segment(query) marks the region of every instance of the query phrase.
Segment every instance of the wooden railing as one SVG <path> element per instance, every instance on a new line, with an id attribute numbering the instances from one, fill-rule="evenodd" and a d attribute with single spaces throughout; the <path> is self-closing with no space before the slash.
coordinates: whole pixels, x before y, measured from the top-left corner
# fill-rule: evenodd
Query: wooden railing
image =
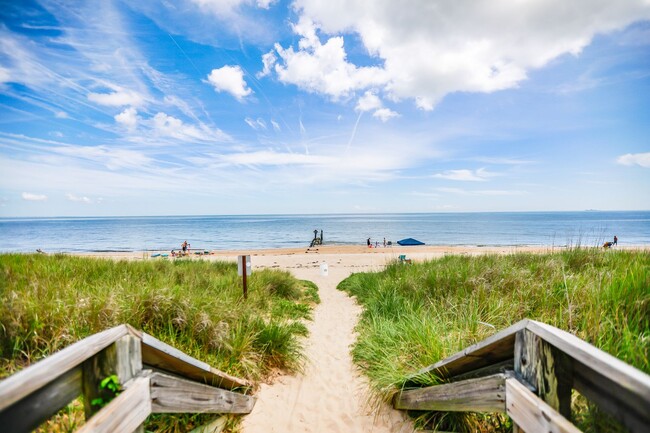
<path id="1" fill-rule="evenodd" d="M 568 333 L 543 323 L 526 319 L 450 357 L 417 372 L 414 376 L 432 374 L 447 383 L 435 386 L 403 390 L 395 396 L 393 403 L 396 409 L 444 411 L 505 412 L 512 418 L 516 432 L 580 432 L 571 422 L 571 394 L 574 389 L 616 419 L 633 433 L 650 432 L 650 376 Z"/>
<path id="2" fill-rule="evenodd" d="M 79 341 L 7 378 L 0 382 L 0 430 L 10 432 L 26 432 L 31 431 L 79 396 L 83 395 L 86 422 L 79 432 L 128 432 L 142 430 L 142 424 L 150 413 L 250 413 L 255 403 L 254 397 L 244 394 L 252 385 L 245 380 L 231 376 L 187 355 L 143 332 L 138 331 L 128 325 L 120 325 Z M 99 385 L 102 380 L 113 375 L 118 376 L 122 392 L 102 408 L 92 404 L 93 400 L 101 399 L 105 390 Z"/>

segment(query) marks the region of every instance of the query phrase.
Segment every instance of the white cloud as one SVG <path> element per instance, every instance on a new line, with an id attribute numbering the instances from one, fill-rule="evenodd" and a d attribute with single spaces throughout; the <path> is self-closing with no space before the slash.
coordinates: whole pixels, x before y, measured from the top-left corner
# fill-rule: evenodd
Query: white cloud
<path id="1" fill-rule="evenodd" d="M 563 54 L 579 54 L 595 35 L 622 28 L 636 21 L 650 18 L 650 2 L 643 0 L 612 2 L 608 0 L 550 0 L 543 2 L 497 0 L 479 4 L 471 0 L 461 0 L 440 3 L 427 0 L 411 0 L 408 5 L 390 0 L 360 0 L 353 2 L 325 0 L 296 0 L 294 7 L 300 18 L 293 32 L 301 36 L 297 52 L 293 47 L 285 48 L 275 44 L 281 61 L 274 66 L 280 80 L 336 99 L 365 88 L 378 86 L 393 99 L 412 99 L 420 109 L 430 110 L 446 95 L 453 92 L 491 92 L 515 87 L 526 78 L 529 70 L 542 67 Z M 342 34 L 357 34 L 368 53 L 382 66 L 358 67 L 347 60 Z M 318 30 L 331 37 L 322 45 L 317 35 Z"/>
<path id="2" fill-rule="evenodd" d="M 140 106 L 144 101 L 143 97 L 137 92 L 126 90 L 119 90 L 111 93 L 88 93 L 88 100 L 104 106 L 113 106 L 117 107 L 130 105 L 131 106 Z"/>
<path id="3" fill-rule="evenodd" d="M 9 82 L 11 76 L 9 70 L 1 66 L 0 67 L 0 83 L 2 83 Z"/>
<path id="4" fill-rule="evenodd" d="M 628 154 L 622 155 L 617 158 L 617 163 L 623 165 L 630 166 L 637 165 L 646 168 L 650 168 L 650 152 L 644 153 Z"/>
<path id="5" fill-rule="evenodd" d="M 275 3 L 278 0 L 257 0 L 257 2 L 256 3 L 259 8 L 265 9 L 269 9 L 271 5 Z"/>
<path id="6" fill-rule="evenodd" d="M 375 117 L 379 118 L 382 122 L 386 122 L 392 118 L 399 117 L 398 113 L 387 108 L 382 108 L 377 110 L 373 113 L 373 117 Z"/>
<path id="7" fill-rule="evenodd" d="M 435 189 L 440 192 L 459 195 L 470 196 L 519 196 L 527 194 L 525 191 L 515 190 L 468 190 L 457 188 L 445 188 L 442 187 Z"/>
<path id="8" fill-rule="evenodd" d="M 363 96 L 359 98 L 358 102 L 355 108 L 355 110 L 363 112 L 380 109 L 383 106 L 381 101 L 377 95 L 373 92 L 369 90 L 365 92 Z"/>
<path id="9" fill-rule="evenodd" d="M 230 154 L 221 156 L 220 160 L 227 163 L 239 165 L 316 165 L 329 163 L 333 161 L 333 158 L 326 156 L 320 156 L 303 154 L 289 153 L 280 153 L 272 151 L 259 151 L 255 152 Z"/>
<path id="10" fill-rule="evenodd" d="M 267 129 L 267 125 L 265 121 L 261 118 L 259 118 L 256 120 L 249 117 L 247 117 L 243 120 L 254 130 L 258 130 L 260 129 L 265 130 Z"/>
<path id="11" fill-rule="evenodd" d="M 137 126 L 139 119 L 136 108 L 130 107 L 122 112 L 115 116 L 114 117 L 115 121 L 130 130 L 134 130 Z"/>
<path id="12" fill-rule="evenodd" d="M 378 96 L 372 91 L 368 90 L 359 99 L 355 109 L 356 111 L 365 112 L 375 110 L 372 116 L 379 119 L 383 122 L 385 122 L 400 115 L 396 112 L 384 107 L 382 102 Z"/>
<path id="13" fill-rule="evenodd" d="M 271 119 L 271 123 L 273 127 L 273 128 L 276 132 L 280 132 L 281 131 L 281 127 L 280 126 L 276 121 L 272 120 Z"/>
<path id="14" fill-rule="evenodd" d="M 76 196 L 70 193 L 68 193 L 67 195 L 66 193 L 66 197 L 69 201 L 78 202 L 89 204 L 93 203 L 93 201 L 89 198 L 85 196 L 81 197 Z"/>
<path id="15" fill-rule="evenodd" d="M 232 15 L 235 11 L 243 5 L 254 5 L 262 9 L 269 9 L 271 5 L 277 2 L 277 0 L 190 0 L 204 10 L 212 13 L 218 16 L 227 15 Z"/>
<path id="16" fill-rule="evenodd" d="M 266 53 L 262 56 L 263 70 L 257 73 L 257 78 L 261 78 L 270 74 L 274 65 L 276 64 L 277 58 L 274 52 L 275 51 L 271 51 Z"/>
<path id="17" fill-rule="evenodd" d="M 213 69 L 208 76 L 208 82 L 213 85 L 215 91 L 220 92 L 224 91 L 234 96 L 237 100 L 242 101 L 247 96 L 251 94 L 252 90 L 248 87 L 246 82 L 243 77 L 243 72 L 240 66 L 230 66 L 226 65 L 221 68 Z"/>
<path id="18" fill-rule="evenodd" d="M 47 200 L 47 196 L 42 194 L 36 194 L 27 192 L 23 192 L 22 195 L 23 200 L 30 201 L 43 201 Z"/>
<path id="19" fill-rule="evenodd" d="M 449 170 L 442 173 L 434 174 L 433 177 L 438 178 L 457 181 L 486 181 L 490 177 L 497 175 L 489 172 L 482 168 L 474 171 L 466 169 L 453 170 Z"/>
<path id="20" fill-rule="evenodd" d="M 184 123 L 182 120 L 169 115 L 163 112 L 159 112 L 154 117 L 142 122 L 152 128 L 155 135 L 162 137 L 168 137 L 187 142 L 200 141 L 206 142 L 223 141 L 227 141 L 231 138 L 219 129 L 213 129 L 201 123 L 197 126 Z"/>
<path id="21" fill-rule="evenodd" d="M 55 117 L 61 119 L 65 119 L 69 118 L 69 116 L 66 112 L 62 111 L 58 111 L 55 113 Z"/>
<path id="22" fill-rule="evenodd" d="M 350 95 L 355 91 L 377 85 L 386 83 L 386 74 L 382 68 L 374 66 L 358 67 L 348 62 L 343 37 L 332 37 L 322 45 L 316 33 L 316 27 L 310 20 L 302 18 L 298 24 L 293 25 L 294 32 L 301 36 L 298 52 L 293 47 L 285 48 L 276 43 L 275 49 L 283 63 L 276 63 L 275 68 L 280 81 L 296 85 L 306 91 L 325 94 L 336 100 Z"/>
<path id="23" fill-rule="evenodd" d="M 142 153 L 137 151 L 125 149 L 115 149 L 104 145 L 96 146 L 85 146 L 67 145 L 50 148 L 53 152 L 58 154 L 82 159 L 100 164 L 111 170 L 116 170 L 124 168 L 140 168 L 146 166 L 151 163 L 151 159 Z"/>

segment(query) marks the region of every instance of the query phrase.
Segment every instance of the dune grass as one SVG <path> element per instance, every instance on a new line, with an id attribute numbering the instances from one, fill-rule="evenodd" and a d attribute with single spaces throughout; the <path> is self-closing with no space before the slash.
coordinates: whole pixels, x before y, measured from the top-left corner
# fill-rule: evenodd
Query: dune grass
<path id="1" fill-rule="evenodd" d="M 408 376 L 423 367 L 429 365 L 489 336 L 524 318 L 538 320 L 568 331 L 645 372 L 650 374 L 650 253 L 576 248 L 561 253 L 537 254 L 491 255 L 474 257 L 448 256 L 428 263 L 409 265 L 393 264 L 381 273 L 355 274 L 342 282 L 338 287 L 354 295 L 365 308 L 358 329 L 360 335 L 353 349 L 353 359 L 365 372 L 380 397 L 387 400 L 404 385 Z M 420 418 L 424 423 L 455 431 L 510 431 L 510 421 L 504 416 L 453 414 L 444 415 L 427 413 Z M 577 395 L 575 399 L 576 420 L 582 428 L 588 431 L 609 422 Z M 426 384 L 434 384 L 437 378 L 423 378 Z"/>
<path id="2" fill-rule="evenodd" d="M 0 254 L 0 378 L 96 332 L 124 323 L 130 324 L 196 358 L 233 375 L 257 381 L 274 369 L 293 371 L 300 369 L 303 355 L 299 337 L 307 334 L 303 319 L 310 319 L 313 304 L 319 301 L 317 288 L 313 283 L 297 280 L 287 272 L 272 270 L 255 271 L 249 278 L 249 300 L 242 298 L 241 278 L 237 276 L 236 265 L 231 263 L 188 260 L 118 261 L 57 255 L 53 256 L 12 254 Z M 152 417 L 149 429 L 157 431 L 183 431 L 198 421 L 192 416 L 170 418 Z"/>

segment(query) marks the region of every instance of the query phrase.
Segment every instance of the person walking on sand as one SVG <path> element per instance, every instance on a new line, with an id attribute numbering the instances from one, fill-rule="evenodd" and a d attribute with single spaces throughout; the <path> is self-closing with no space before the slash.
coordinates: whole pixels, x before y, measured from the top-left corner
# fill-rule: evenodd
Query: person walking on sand
<path id="1" fill-rule="evenodd" d="M 182 246 L 182 253 L 183 255 L 187 254 L 188 244 L 186 240 L 182 243 L 181 248 Z"/>
<path id="2" fill-rule="evenodd" d="M 384 236 L 383 241 L 383 247 L 386 248 L 386 239 Z"/>
<path id="3" fill-rule="evenodd" d="M 613 245 L 617 245 L 618 239 L 616 235 L 614 236 Z"/>
<path id="4" fill-rule="evenodd" d="M 371 238 L 368 238 L 367 240 L 367 244 L 368 248 L 371 248 Z"/>

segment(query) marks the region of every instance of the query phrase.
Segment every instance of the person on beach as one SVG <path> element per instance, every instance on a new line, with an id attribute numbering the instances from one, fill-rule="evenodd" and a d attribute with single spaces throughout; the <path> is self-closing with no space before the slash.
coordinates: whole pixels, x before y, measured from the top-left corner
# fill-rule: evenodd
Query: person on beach
<path id="1" fill-rule="evenodd" d="M 187 254 L 188 246 L 188 244 L 186 240 L 185 240 L 181 246 L 182 248 L 182 253 L 183 255 Z"/>
<path id="2" fill-rule="evenodd" d="M 618 239 L 616 235 L 614 237 L 613 245 L 617 245 Z"/>
<path id="3" fill-rule="evenodd" d="M 386 243 L 386 239 L 384 236 L 383 241 L 383 246 L 385 249 L 387 244 Z"/>
<path id="4" fill-rule="evenodd" d="M 368 238 L 367 240 L 367 244 L 368 248 L 371 248 L 371 238 Z"/>

